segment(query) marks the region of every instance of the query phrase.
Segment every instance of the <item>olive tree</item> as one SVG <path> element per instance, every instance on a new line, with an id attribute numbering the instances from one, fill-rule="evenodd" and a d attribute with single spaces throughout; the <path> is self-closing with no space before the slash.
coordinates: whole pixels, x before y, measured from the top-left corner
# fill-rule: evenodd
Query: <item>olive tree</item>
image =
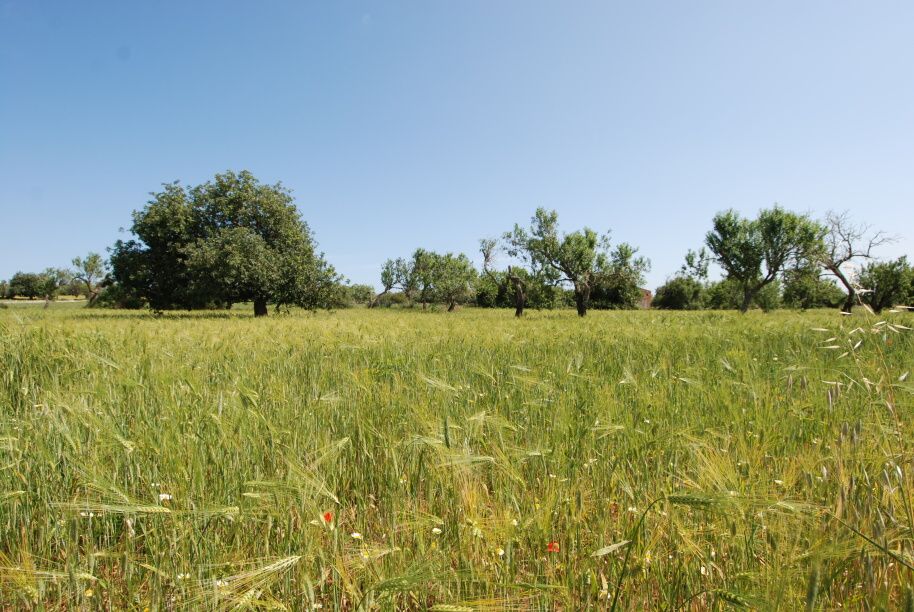
<path id="1" fill-rule="evenodd" d="M 806 216 L 787 211 L 777 205 L 770 209 L 762 210 L 756 219 L 744 219 L 734 210 L 718 213 L 713 220 L 713 229 L 706 235 L 706 244 L 730 280 L 738 285 L 741 295 L 740 311 L 746 313 L 758 292 L 777 280 L 779 276 L 789 265 L 804 261 L 813 261 L 822 256 L 824 228 Z"/>

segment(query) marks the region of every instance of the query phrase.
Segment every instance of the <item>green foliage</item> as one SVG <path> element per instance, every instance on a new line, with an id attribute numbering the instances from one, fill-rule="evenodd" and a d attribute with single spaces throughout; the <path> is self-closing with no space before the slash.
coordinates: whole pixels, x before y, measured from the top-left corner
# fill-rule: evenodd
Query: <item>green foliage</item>
<path id="1" fill-rule="evenodd" d="M 833 281 L 823 278 L 819 268 L 811 265 L 789 268 L 783 275 L 783 287 L 782 296 L 784 305 L 789 308 L 807 309 L 816 308 L 833 308 L 842 304 L 845 300 L 845 294 Z"/>
<path id="2" fill-rule="evenodd" d="M 776 206 L 761 211 L 756 219 L 744 219 L 734 210 L 719 213 L 714 217 L 712 230 L 706 235 L 706 244 L 730 279 L 736 282 L 742 295 L 739 308 L 745 312 L 752 303 L 757 292 L 776 280 L 787 267 L 801 262 L 818 260 L 824 248 L 823 242 L 824 228 L 806 216 L 790 212 Z"/>
<path id="3" fill-rule="evenodd" d="M 495 271 L 488 274 L 483 274 L 478 277 L 475 288 L 475 302 L 476 306 L 488 308 L 508 308 L 513 306 L 513 299 L 510 292 L 509 282 L 506 273 L 502 271 Z"/>
<path id="4" fill-rule="evenodd" d="M 707 308 L 718 310 L 744 310 L 744 293 L 742 285 L 734 279 L 727 278 L 707 285 L 705 296 L 705 303 Z M 776 280 L 765 285 L 753 294 L 747 310 L 752 307 L 758 307 L 765 311 L 775 310 L 780 306 L 781 300 L 780 282 Z"/>
<path id="5" fill-rule="evenodd" d="M 610 255 L 608 235 L 600 236 L 590 228 L 559 235 L 557 212 L 538 208 L 531 220 L 530 228 L 524 228 L 516 224 L 513 230 L 504 235 L 509 255 L 521 259 L 533 275 L 541 277 L 550 284 L 567 283 L 573 287 L 576 307 L 579 315 L 584 317 L 590 305 L 592 291 L 602 282 L 604 286 L 598 289 L 604 304 L 624 305 L 631 296 L 631 280 L 641 277 L 650 265 L 645 258 L 634 257 L 636 249 L 623 243 Z"/>
<path id="6" fill-rule="evenodd" d="M 591 304 L 594 309 L 631 309 L 639 307 L 642 297 L 642 287 L 645 282 L 645 274 L 650 270 L 650 263 L 646 258 L 636 256 L 637 249 L 626 243 L 621 243 L 611 251 L 603 269 L 599 270 L 591 295 Z"/>
<path id="7" fill-rule="evenodd" d="M 675 276 L 657 289 L 651 307 L 672 310 L 695 310 L 703 308 L 705 304 L 705 288 L 703 284 L 694 278 L 687 276 Z"/>
<path id="8" fill-rule="evenodd" d="M 7 294 L 9 298 L 22 297 L 30 299 L 34 299 L 43 295 L 44 287 L 44 280 L 40 274 L 20 272 L 18 272 L 10 279 L 8 287 Z"/>
<path id="9" fill-rule="evenodd" d="M 904 255 L 896 260 L 884 262 L 871 262 L 859 273 L 858 284 L 864 289 L 860 292 L 864 302 L 877 312 L 895 305 L 908 305 L 914 302 L 914 270 Z"/>
<path id="10" fill-rule="evenodd" d="M 367 306 L 372 302 L 375 296 L 374 286 L 365 284 L 353 284 L 355 285 L 345 286 L 345 292 L 346 298 L 349 305 Z"/>
<path id="11" fill-rule="evenodd" d="M 97 253 L 90 252 L 85 258 L 77 257 L 72 260 L 72 264 L 75 269 L 72 276 L 73 280 L 82 283 L 85 287 L 85 294 L 88 298 L 90 306 L 94 304 L 99 294 L 99 283 L 103 278 L 105 271 L 105 263 L 102 257 Z"/>
<path id="12" fill-rule="evenodd" d="M 9 296 L 9 285 L 8 281 L 0 280 L 0 299 L 5 298 Z"/>
<path id="13" fill-rule="evenodd" d="M 52 300 L 57 297 L 62 287 L 66 286 L 73 279 L 73 275 L 69 270 L 57 268 L 48 268 L 40 275 L 41 289 L 41 295 L 48 300 Z"/>
<path id="14" fill-rule="evenodd" d="M 143 210 L 135 212 L 132 231 L 138 239 L 116 243 L 111 256 L 112 276 L 125 292 L 134 295 L 156 309 L 211 307 L 243 301 L 254 301 L 256 314 L 265 314 L 267 301 L 279 307 L 293 305 L 309 308 L 325 307 L 338 298 L 338 275 L 315 250 L 312 235 L 295 206 L 290 192 L 281 185 L 263 185 L 248 171 L 239 173 L 227 172 L 202 185 L 184 188 L 177 183 L 164 185 Z"/>
<path id="15" fill-rule="evenodd" d="M 385 295 L 393 289 L 399 289 L 410 302 L 418 301 L 424 305 L 435 303 L 443 303 L 451 311 L 459 304 L 473 300 L 477 275 L 472 263 L 466 255 L 449 253 L 440 254 L 420 248 L 415 251 L 410 259 L 399 258 L 387 260 L 382 268 L 381 278 L 384 289 L 381 295 Z"/>
<path id="16" fill-rule="evenodd" d="M 477 276 L 476 272 L 469 258 L 464 254 L 455 255 L 451 253 L 440 255 L 433 253 L 428 253 L 429 279 L 429 285 L 433 299 L 446 305 L 452 311 L 457 305 L 471 300 L 473 296 L 473 289 Z"/>

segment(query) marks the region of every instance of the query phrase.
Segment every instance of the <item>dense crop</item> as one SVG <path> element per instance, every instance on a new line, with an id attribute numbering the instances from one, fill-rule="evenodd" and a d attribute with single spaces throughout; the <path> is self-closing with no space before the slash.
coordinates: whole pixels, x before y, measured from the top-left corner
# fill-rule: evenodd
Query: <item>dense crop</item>
<path id="1" fill-rule="evenodd" d="M 789 609 L 911 605 L 914 400 L 912 317 L 898 313 L 839 315 L 835 313 L 595 312 L 582 321 L 569 312 L 534 312 L 517 321 L 509 312 L 348 311 L 255 319 L 233 313 L 171 315 L 13 308 L 0 312 L 0 601 L 5 607 L 130 609 L 219 608 L 500 610 L 505 609 L 699 609 L 735 606 Z"/>

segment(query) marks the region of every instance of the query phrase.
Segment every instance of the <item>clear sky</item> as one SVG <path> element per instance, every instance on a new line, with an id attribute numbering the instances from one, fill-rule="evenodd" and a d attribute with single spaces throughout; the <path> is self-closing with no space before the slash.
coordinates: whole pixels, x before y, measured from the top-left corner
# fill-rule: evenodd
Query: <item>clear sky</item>
<path id="1" fill-rule="evenodd" d="M 542 206 L 557 209 L 564 229 L 587 225 L 637 245 L 654 263 L 648 286 L 655 287 L 679 267 L 686 249 L 699 246 L 715 212 L 730 207 L 751 214 L 776 202 L 803 213 L 842 210 L 903 237 L 882 255 L 914 254 L 914 2 L 797 2 L 560 2 L 514 1 L 386 2 L 74 1 L 0 0 L 0 277 L 67 264 L 76 255 L 107 248 L 163 181 L 198 183 L 225 169 L 249 169 L 265 182 L 281 181 L 291 188 L 327 259 L 352 281 L 376 284 L 383 259 L 408 254 L 417 246 L 476 254 L 478 238 L 498 235 Z"/>

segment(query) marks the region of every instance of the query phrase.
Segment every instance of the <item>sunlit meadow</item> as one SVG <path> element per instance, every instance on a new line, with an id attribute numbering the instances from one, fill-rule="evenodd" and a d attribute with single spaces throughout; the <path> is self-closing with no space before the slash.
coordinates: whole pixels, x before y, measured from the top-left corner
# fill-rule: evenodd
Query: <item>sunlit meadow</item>
<path id="1" fill-rule="evenodd" d="M 0 309 L 0 607 L 11 609 L 568 610 L 635 609 L 912 609 L 914 408 L 912 315 L 897 313 L 732 313 L 592 312 L 583 320 L 568 312 L 532 312 L 518 321 L 507 311 L 352 311 L 287 314 L 256 320 L 246 312 L 155 315 L 53 307 Z"/>

